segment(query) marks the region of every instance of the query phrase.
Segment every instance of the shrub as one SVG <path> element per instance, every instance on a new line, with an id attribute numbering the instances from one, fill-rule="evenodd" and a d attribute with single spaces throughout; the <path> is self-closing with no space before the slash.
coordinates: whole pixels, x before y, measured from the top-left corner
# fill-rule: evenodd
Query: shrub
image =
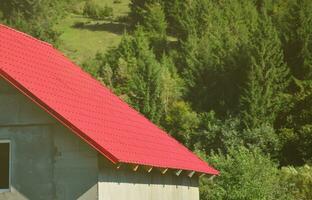
<path id="1" fill-rule="evenodd" d="M 84 16 L 89 17 L 93 19 L 99 20 L 103 20 L 113 16 L 113 8 L 106 5 L 105 7 L 100 7 L 95 1 L 91 0 L 87 1 L 84 7 L 83 12 Z"/>
<path id="2" fill-rule="evenodd" d="M 83 11 L 84 16 L 86 16 L 92 18 L 97 18 L 98 16 L 98 8 L 96 4 L 93 0 L 88 0 L 90 1 L 86 1 Z"/>
<path id="3" fill-rule="evenodd" d="M 294 200 L 295 199 L 306 200 L 311 200 L 312 198 L 312 167 L 305 165 L 305 166 L 297 168 L 291 167 L 283 167 L 281 170 L 281 176 L 282 184 L 286 185 L 287 189 L 287 193 L 292 195 Z"/>
<path id="4" fill-rule="evenodd" d="M 113 8 L 106 5 L 105 6 L 104 8 L 100 8 L 99 15 L 101 19 L 109 18 L 113 16 Z"/>
<path id="5" fill-rule="evenodd" d="M 271 161 L 269 157 L 261 153 L 261 151 L 257 149 L 248 149 L 242 146 L 240 147 L 230 148 L 227 154 L 225 155 L 221 153 L 210 155 L 209 159 L 209 163 L 215 166 L 220 172 L 220 176 L 216 177 L 212 180 L 205 179 L 201 180 L 201 196 L 203 200 L 220 200 L 224 199 L 231 200 L 245 200 L 249 199 L 251 200 L 255 199 L 259 200 L 288 199 L 282 194 L 282 189 L 279 184 L 279 178 L 278 169 L 275 163 Z"/>

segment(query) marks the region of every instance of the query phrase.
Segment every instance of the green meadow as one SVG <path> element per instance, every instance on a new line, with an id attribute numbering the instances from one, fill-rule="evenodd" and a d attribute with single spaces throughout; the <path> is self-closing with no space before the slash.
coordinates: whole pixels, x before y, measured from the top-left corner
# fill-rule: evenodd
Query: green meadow
<path id="1" fill-rule="evenodd" d="M 96 0 L 97 4 L 103 7 L 108 6 L 113 8 L 113 17 L 109 19 L 101 20 L 95 20 L 87 17 L 83 15 L 83 10 L 85 2 L 80 2 L 73 6 L 73 7 L 69 12 L 71 13 L 56 25 L 56 29 L 61 32 L 59 49 L 67 56 L 68 56 L 80 65 L 85 59 L 92 58 L 99 51 L 104 51 L 112 47 L 116 46 L 119 42 L 123 33 L 126 29 L 126 23 L 120 22 L 122 18 L 128 14 L 129 10 L 129 0 L 123 0 L 119 3 L 114 3 L 114 0 Z"/>

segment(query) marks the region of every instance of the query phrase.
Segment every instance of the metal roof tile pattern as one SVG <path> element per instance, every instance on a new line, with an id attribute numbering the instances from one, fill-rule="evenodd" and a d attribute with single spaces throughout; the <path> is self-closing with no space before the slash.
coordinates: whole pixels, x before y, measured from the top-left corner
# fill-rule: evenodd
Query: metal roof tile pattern
<path id="1" fill-rule="evenodd" d="M 189 170 L 211 174 L 218 174 L 218 171 L 211 167 L 174 139 L 121 100 L 108 89 L 82 70 L 50 45 L 25 34 L 0 24 L 0 68 L 1 76 L 30 98 L 42 108 L 52 115 L 71 130 L 114 163 L 120 162 L 152 166 L 165 168 Z"/>

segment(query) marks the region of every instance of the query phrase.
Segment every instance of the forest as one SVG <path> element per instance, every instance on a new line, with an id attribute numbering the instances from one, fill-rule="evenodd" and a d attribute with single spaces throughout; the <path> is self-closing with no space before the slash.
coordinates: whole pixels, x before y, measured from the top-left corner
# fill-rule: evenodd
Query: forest
<path id="1" fill-rule="evenodd" d="M 220 176 L 200 179 L 200 195 L 202 200 L 312 200 L 312 0 L 306 0 L 131 0 L 127 3 L 129 10 L 125 16 L 114 17 L 115 7 L 126 0 L 116 0 L 110 5 L 100 6 L 96 0 L 7 0 L 0 3 L 0 22 L 28 33 L 35 37 L 48 42 L 62 50 L 62 31 L 56 28 L 68 14 L 75 12 L 91 20 L 105 20 L 112 24 L 123 23 L 121 37 L 117 44 L 103 50 L 100 44 L 93 44 L 99 49 L 95 55 L 77 61 L 83 69 L 108 87 L 116 94 L 203 159 L 220 171 Z M 87 26 L 83 23 L 75 23 L 76 28 Z"/>

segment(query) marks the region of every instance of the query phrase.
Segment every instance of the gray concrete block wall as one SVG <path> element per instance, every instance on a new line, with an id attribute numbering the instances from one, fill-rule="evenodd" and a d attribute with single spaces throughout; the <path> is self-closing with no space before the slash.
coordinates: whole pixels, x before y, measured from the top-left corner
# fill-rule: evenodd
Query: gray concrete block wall
<path id="1" fill-rule="evenodd" d="M 53 186 L 53 179 L 52 166 L 53 159 L 52 136 L 50 126 L 37 126 L 35 127 L 0 127 L 0 139 L 7 139 L 11 141 L 11 192 L 0 193 L 0 199 L 6 199 L 10 200 L 21 199 L 53 199 L 55 189 Z"/>
<path id="2" fill-rule="evenodd" d="M 98 173 L 97 152 L 95 151 L 79 138 L 42 110 L 34 103 L 24 96 L 17 90 L 0 78 L 0 140 L 11 140 L 11 192 L 0 192 L 0 200 L 40 199 L 44 200 L 65 199 L 98 199 L 97 183 L 98 181 Z"/>
<path id="3" fill-rule="evenodd" d="M 77 199 L 94 200 L 98 199 L 98 153 L 94 150 L 89 147 L 87 143 L 84 142 L 79 138 L 60 125 L 56 125 L 53 130 L 54 136 L 54 144 L 56 151 L 55 153 L 54 168 L 53 172 L 54 176 L 54 181 L 57 191 L 61 191 L 56 194 L 57 199 Z"/>
<path id="4" fill-rule="evenodd" d="M 0 104 L 1 102 L 0 109 L 0 126 L 9 126 L 19 125 L 17 126 L 26 125 L 47 124 L 51 124 L 56 123 L 54 119 L 44 111 L 37 105 L 27 98 L 16 89 L 8 84 L 5 80 L 0 77 Z"/>
<path id="5" fill-rule="evenodd" d="M 100 171 L 99 178 L 99 200 L 136 200 L 140 199 L 145 200 L 199 200 L 198 177 L 194 176 L 190 178 L 185 174 L 181 174 L 180 176 L 176 176 L 173 171 L 169 171 L 164 175 L 156 169 L 149 173 L 148 173 L 142 168 L 135 172 L 128 166 L 123 165 L 118 171 L 115 166 L 114 166 L 101 157 L 99 159 L 99 167 Z"/>
<path id="6" fill-rule="evenodd" d="M 99 154 L 77 136 L 53 118 L 13 87 L 0 78 L 0 139 L 10 140 L 12 149 L 11 156 L 12 163 L 11 192 L 0 192 L 0 200 L 20 200 L 29 199 L 39 200 L 62 199 L 111 200 L 199 200 L 198 181 L 198 177 L 189 178 L 185 175 L 176 176 L 170 171 L 163 175 L 156 170 L 149 174 L 147 172 L 140 169 L 136 172 L 131 171 L 128 167 L 122 167 L 119 171 L 107 160 L 103 156 Z"/>

